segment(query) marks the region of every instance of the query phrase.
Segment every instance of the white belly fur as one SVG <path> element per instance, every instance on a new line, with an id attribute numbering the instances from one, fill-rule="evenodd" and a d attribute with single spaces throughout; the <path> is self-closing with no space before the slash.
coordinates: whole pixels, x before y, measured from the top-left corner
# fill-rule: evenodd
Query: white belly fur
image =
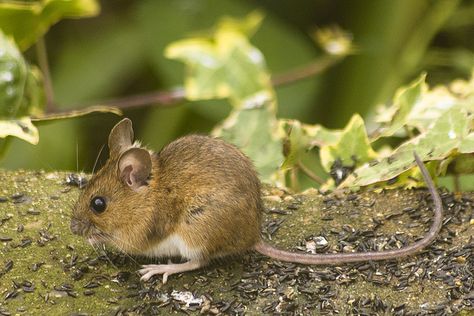
<path id="1" fill-rule="evenodd" d="M 180 236 L 176 234 L 172 234 L 158 244 L 153 247 L 146 252 L 145 255 L 151 257 L 173 257 L 180 256 L 183 258 L 191 259 L 195 259 L 200 258 L 201 253 L 199 249 L 195 248 L 190 248 Z"/>

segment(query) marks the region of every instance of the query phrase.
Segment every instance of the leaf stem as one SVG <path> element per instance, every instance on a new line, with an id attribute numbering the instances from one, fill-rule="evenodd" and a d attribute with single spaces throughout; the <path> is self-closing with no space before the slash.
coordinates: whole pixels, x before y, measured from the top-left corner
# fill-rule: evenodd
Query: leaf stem
<path id="1" fill-rule="evenodd" d="M 454 191 L 457 192 L 461 192 L 461 183 L 459 174 L 454 174 L 453 178 L 454 184 Z"/>
<path id="2" fill-rule="evenodd" d="M 303 171 L 307 176 L 316 182 L 320 184 L 324 184 L 324 180 L 303 164 L 304 163 L 298 162 L 297 165 L 297 167 Z"/>
<path id="3" fill-rule="evenodd" d="M 300 187 L 299 183 L 298 178 L 297 168 L 294 168 L 290 170 L 290 175 L 292 187 L 293 190 L 298 191 L 299 191 Z"/>
<path id="4" fill-rule="evenodd" d="M 38 63 L 42 72 L 44 80 L 44 84 L 46 100 L 46 112 L 52 112 L 56 110 L 54 102 L 54 94 L 51 77 L 47 54 L 46 46 L 45 44 L 44 37 L 40 37 L 35 45 L 36 49 L 36 54 L 38 59 Z"/>

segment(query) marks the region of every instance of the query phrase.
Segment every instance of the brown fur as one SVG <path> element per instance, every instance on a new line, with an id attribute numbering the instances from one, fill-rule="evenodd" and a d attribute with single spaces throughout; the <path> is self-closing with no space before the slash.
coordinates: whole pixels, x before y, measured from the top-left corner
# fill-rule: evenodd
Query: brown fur
<path id="1" fill-rule="evenodd" d="M 81 194 L 74 211 L 73 217 L 110 236 L 108 242 L 112 238 L 115 245 L 122 251 L 133 254 L 144 254 L 168 236 L 175 233 L 182 237 L 189 247 L 200 249 L 203 260 L 239 253 L 252 248 L 260 239 L 261 208 L 260 183 L 251 161 L 234 146 L 221 140 L 205 136 L 191 135 L 179 139 L 169 144 L 158 153 L 152 154 L 152 172 L 147 184 L 135 191 L 120 179 L 117 168 L 121 150 L 115 149 L 102 169 L 94 176 Z M 96 214 L 89 209 L 90 200 L 96 196 L 104 196 L 107 200 L 107 208 L 102 214 Z M 83 229 L 81 234 L 90 237 L 90 231 Z"/>

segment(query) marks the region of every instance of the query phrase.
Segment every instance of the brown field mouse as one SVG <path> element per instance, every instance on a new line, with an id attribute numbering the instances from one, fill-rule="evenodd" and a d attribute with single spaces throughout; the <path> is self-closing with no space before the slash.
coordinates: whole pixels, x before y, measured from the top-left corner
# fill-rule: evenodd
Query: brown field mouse
<path id="1" fill-rule="evenodd" d="M 162 274 L 165 283 L 169 275 L 200 268 L 213 259 L 244 252 L 252 249 L 277 260 L 308 264 L 340 264 L 349 262 L 390 259 L 414 254 L 432 242 L 441 228 L 442 220 L 442 202 L 426 169 L 415 153 L 415 159 L 422 173 L 435 203 L 433 224 L 424 238 L 407 247 L 390 251 L 327 254 L 299 254 L 277 249 L 264 242 L 260 233 L 263 205 L 261 198 L 260 183 L 251 161 L 236 147 L 222 140 L 205 136 L 191 135 L 175 140 L 157 153 L 148 150 L 133 142 L 132 121 L 123 118 L 110 132 L 108 143 L 110 156 L 105 164 L 90 180 L 82 192 L 74 208 L 71 223 L 71 232 L 86 237 L 91 243 L 106 242 L 129 254 L 156 257 L 182 257 L 187 262 L 175 264 L 144 265 L 139 272 L 143 281 L 156 274 Z"/>

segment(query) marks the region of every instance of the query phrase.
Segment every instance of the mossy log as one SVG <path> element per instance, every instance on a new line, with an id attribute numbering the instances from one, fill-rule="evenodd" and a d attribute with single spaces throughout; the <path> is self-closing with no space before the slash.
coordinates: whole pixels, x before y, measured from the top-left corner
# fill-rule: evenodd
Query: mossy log
<path id="1" fill-rule="evenodd" d="M 158 277 L 146 283 L 140 282 L 136 270 L 144 263 L 151 263 L 151 259 L 127 256 L 111 248 L 94 249 L 82 239 L 71 234 L 69 227 L 71 210 L 80 189 L 66 182 L 68 173 L 54 173 L 0 170 L 0 315 L 144 315 L 184 313 L 261 315 L 265 314 L 361 314 L 368 315 L 391 314 L 400 315 L 473 313 L 474 304 L 474 193 L 454 194 L 444 192 L 442 196 L 445 207 L 444 226 L 436 241 L 418 255 L 397 260 L 332 266 L 308 266 L 277 262 L 254 252 L 216 262 L 202 270 L 171 276 L 166 285 Z M 432 213 L 430 197 L 425 190 L 362 191 L 355 193 L 323 196 L 316 192 L 293 195 L 279 189 L 264 187 L 265 217 L 262 233 L 273 245 L 302 253 L 393 249 L 410 243 L 423 235 L 430 225 Z"/>

